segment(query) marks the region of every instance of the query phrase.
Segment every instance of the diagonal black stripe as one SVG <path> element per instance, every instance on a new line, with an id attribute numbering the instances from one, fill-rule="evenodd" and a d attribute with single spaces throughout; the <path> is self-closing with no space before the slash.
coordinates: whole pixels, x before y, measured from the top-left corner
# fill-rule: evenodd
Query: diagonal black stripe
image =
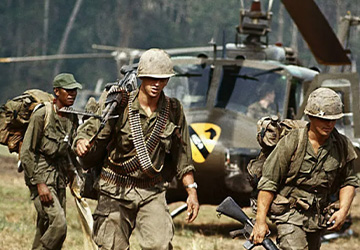
<path id="1" fill-rule="evenodd" d="M 209 152 L 206 148 L 205 145 L 201 139 L 191 126 L 189 124 L 189 128 L 190 138 L 198 149 L 204 158 L 205 159 L 207 158 L 210 153 Z M 197 138 L 196 139 L 196 141 L 194 141 L 193 137 Z"/>

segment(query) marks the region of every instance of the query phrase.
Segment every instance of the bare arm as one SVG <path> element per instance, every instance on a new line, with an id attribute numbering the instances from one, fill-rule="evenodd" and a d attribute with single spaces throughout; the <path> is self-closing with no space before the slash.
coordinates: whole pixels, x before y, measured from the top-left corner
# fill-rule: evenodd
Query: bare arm
<path id="1" fill-rule="evenodd" d="M 355 195 L 355 187 L 353 186 L 348 185 L 340 189 L 339 196 L 340 205 L 340 209 L 333 214 L 330 218 L 328 222 L 329 224 L 333 221 L 335 221 L 334 225 L 328 228 L 330 230 L 340 230 L 340 229 L 344 223 L 350 208 L 352 202 Z"/>
<path id="2" fill-rule="evenodd" d="M 266 216 L 269 210 L 271 203 L 272 202 L 274 197 L 274 193 L 267 191 L 260 191 L 258 195 L 257 204 L 257 209 L 256 222 L 254 226 L 253 230 L 250 236 L 250 240 L 255 244 L 261 244 L 264 239 L 264 238 L 269 231 L 268 224 L 267 226 L 266 220 Z"/>
<path id="3" fill-rule="evenodd" d="M 187 220 L 190 224 L 193 220 L 194 221 L 198 214 L 199 208 L 199 204 L 197 196 L 197 192 L 195 188 L 186 188 L 187 194 L 188 192 L 188 197 L 186 202 L 187 204 L 187 215 L 186 222 Z M 193 172 L 188 172 L 183 175 L 182 180 L 184 186 L 194 183 L 194 181 Z"/>

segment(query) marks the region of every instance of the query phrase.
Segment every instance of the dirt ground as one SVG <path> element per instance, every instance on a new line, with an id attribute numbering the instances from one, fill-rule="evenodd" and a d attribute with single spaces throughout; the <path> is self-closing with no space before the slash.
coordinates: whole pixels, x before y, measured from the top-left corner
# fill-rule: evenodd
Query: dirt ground
<path id="1" fill-rule="evenodd" d="M 2 210 L 0 214 L 0 249 L 29 249 L 32 241 L 34 226 L 34 219 L 20 224 L 22 229 L 11 230 L 15 225 L 19 226 L 19 213 L 23 214 L 30 213 L 34 216 L 36 216 L 28 197 L 28 193 L 21 195 L 20 199 L 23 199 L 16 208 L 6 205 L 4 199 L 10 197 L 6 188 L 10 186 L 23 190 L 26 190 L 22 174 L 17 173 L 16 168 L 17 157 L 0 156 L 0 196 L 0 209 Z M 173 241 L 175 249 L 245 249 L 241 246 L 244 242 L 244 239 L 231 239 L 227 232 L 238 228 L 242 226 L 234 221 L 223 216 L 219 219 L 216 215 L 216 206 L 202 205 L 199 216 L 193 225 L 184 223 L 184 214 L 174 219 L 176 229 L 176 233 Z M 360 249 L 360 194 L 355 197 L 352 208 L 352 215 L 353 223 L 351 227 L 353 234 L 351 237 L 337 239 L 323 244 L 321 250 L 352 249 Z M 81 238 L 81 230 L 80 226 L 69 224 L 70 229 L 63 249 L 82 249 L 82 240 L 72 238 Z M 173 209 L 180 204 L 171 204 L 169 209 Z M 72 216 L 71 207 L 66 209 L 68 210 L 68 216 Z M 140 249 L 133 239 L 134 245 L 136 246 L 131 249 Z M 250 211 L 250 208 L 245 208 L 246 213 Z M 30 211 L 21 211 L 26 209 L 30 209 Z M 260 246 L 254 249 L 262 249 Z M 275 239 L 275 235 L 271 238 Z"/>

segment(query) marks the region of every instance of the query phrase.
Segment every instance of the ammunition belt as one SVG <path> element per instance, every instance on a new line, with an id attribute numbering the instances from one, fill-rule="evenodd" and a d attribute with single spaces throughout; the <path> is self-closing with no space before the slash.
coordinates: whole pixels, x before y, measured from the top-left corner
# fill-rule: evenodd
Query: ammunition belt
<path id="1" fill-rule="evenodd" d="M 169 114 L 170 99 L 166 96 L 166 107 L 160 111 L 160 113 L 157 118 L 153 131 L 148 139 L 145 144 L 143 132 L 141 127 L 140 116 L 139 112 L 132 109 L 132 102 L 135 97 L 136 92 L 132 92 L 129 99 L 128 103 L 129 113 L 129 119 L 131 131 L 134 139 L 133 140 L 134 146 L 136 150 L 136 155 L 126 161 L 121 163 L 117 163 L 112 160 L 111 157 L 108 157 L 108 164 L 112 171 L 118 174 L 127 174 L 135 172 L 139 169 L 151 178 L 157 175 L 162 169 L 156 170 L 151 161 L 150 156 L 153 152 L 156 146 L 160 140 L 160 134 L 162 134 L 166 126 L 166 124 Z"/>
<path id="2" fill-rule="evenodd" d="M 147 179 L 142 179 L 124 175 L 118 174 L 114 172 L 109 168 L 103 168 L 101 172 L 100 178 L 107 182 L 117 186 L 125 187 L 129 187 L 148 188 L 153 187 L 157 184 L 163 182 L 163 177 L 159 174 L 153 178 Z"/>
<path id="3" fill-rule="evenodd" d="M 121 95 L 121 100 L 119 104 L 120 107 L 124 107 L 126 106 L 129 99 L 129 94 L 124 87 L 122 87 L 118 85 L 112 85 L 107 94 L 107 99 L 109 99 L 105 101 L 109 101 L 108 100 L 112 101 L 115 99 L 119 99 L 118 95 Z"/>

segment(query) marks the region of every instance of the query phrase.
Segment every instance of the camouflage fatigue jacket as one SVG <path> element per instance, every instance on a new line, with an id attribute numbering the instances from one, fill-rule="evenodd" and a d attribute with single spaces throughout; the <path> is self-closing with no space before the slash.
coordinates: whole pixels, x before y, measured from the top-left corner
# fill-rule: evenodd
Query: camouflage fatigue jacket
<path id="1" fill-rule="evenodd" d="M 317 154 L 314 153 L 312 146 L 308 139 L 304 140 L 306 145 L 300 145 L 304 148 L 295 148 L 299 139 L 299 130 L 294 130 L 280 140 L 276 147 L 266 160 L 263 167 L 263 174 L 258 185 L 258 189 L 282 194 L 287 187 L 290 192 L 286 196 L 291 198 L 299 204 L 304 204 L 299 210 L 299 206 L 291 209 L 284 214 L 277 216 L 272 216 L 276 222 L 286 222 L 302 226 L 308 231 L 320 229 L 319 223 L 320 217 L 313 215 L 319 215 L 323 208 L 329 204 L 329 196 L 336 193 L 341 188 L 348 185 L 358 187 L 358 179 L 354 173 L 353 166 L 354 160 L 357 156 L 350 140 L 336 131 L 333 131 L 325 144 L 320 147 Z M 304 150 L 304 154 L 297 154 L 301 159 L 301 165 L 291 182 L 287 181 L 290 177 L 290 173 L 291 163 L 300 159 L 292 159 L 295 150 Z M 305 127 L 306 133 L 302 133 L 307 137 L 307 133 L 308 127 Z"/>
<path id="2" fill-rule="evenodd" d="M 174 98 L 170 98 L 170 107 L 169 116 L 164 130 L 160 135 L 160 140 L 150 157 L 153 165 L 157 170 L 161 169 L 160 173 L 164 180 L 170 181 L 175 174 L 179 179 L 186 173 L 194 170 L 192 163 L 190 143 L 188 128 L 182 106 L 178 100 Z M 118 108 L 119 118 L 110 120 L 98 136 L 94 145 L 83 159 L 83 165 L 92 165 L 97 161 L 102 167 L 102 171 L 108 168 L 109 159 L 117 163 L 123 162 L 131 158 L 137 154 L 133 142 L 133 137 L 130 126 L 127 106 Z M 163 184 L 157 185 L 152 188 L 142 188 L 119 185 L 110 182 L 100 178 L 99 183 L 100 191 L 114 198 L 129 199 L 133 198 L 125 196 L 130 188 L 135 188 L 140 195 L 144 198 L 163 190 Z M 141 126 L 145 141 L 149 138 L 159 114 L 166 104 L 165 94 L 162 91 L 157 108 L 149 117 L 141 107 L 137 97 L 139 91 L 137 88 L 135 97 L 132 101 L 132 110 L 139 110 Z M 91 118 L 78 128 L 78 134 L 73 144 L 75 148 L 76 141 L 83 138 L 90 139 L 98 129 L 100 124 L 98 120 Z M 140 180 L 147 180 L 149 177 L 139 169 L 137 171 L 127 175 Z M 166 161 L 170 157 L 170 161 Z"/>
<path id="3" fill-rule="evenodd" d="M 20 153 L 20 157 L 21 163 L 24 169 L 26 183 L 30 188 L 32 197 L 36 197 L 37 193 L 36 184 L 43 183 L 54 187 L 55 188 L 65 188 L 67 181 L 67 173 L 73 166 L 69 162 L 68 154 L 69 146 L 75 136 L 76 129 L 78 124 L 77 116 L 71 114 L 64 117 L 58 116 L 53 108 L 48 109 L 52 111 L 48 113 L 47 108 L 44 106 L 35 111 L 32 115 L 27 129 L 24 138 Z M 45 116 L 49 114 L 48 123 L 45 128 Z"/>

